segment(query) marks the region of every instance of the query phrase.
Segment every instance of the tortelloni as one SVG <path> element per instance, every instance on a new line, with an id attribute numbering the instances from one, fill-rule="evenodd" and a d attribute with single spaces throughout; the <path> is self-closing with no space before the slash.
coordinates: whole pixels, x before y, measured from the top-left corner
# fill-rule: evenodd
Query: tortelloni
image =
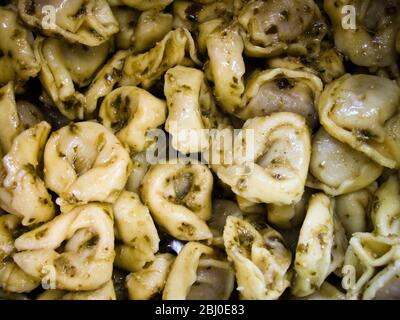
<path id="1" fill-rule="evenodd" d="M 116 255 L 115 264 L 120 267 L 132 272 L 137 271 L 144 267 L 146 263 L 153 261 L 155 258 L 155 254 L 159 249 L 159 236 L 149 211 L 147 207 L 142 204 L 138 195 L 127 191 L 123 191 L 118 199 L 113 205 L 116 233 L 116 238 L 122 240 L 123 244 L 117 244 L 116 249 Z"/>
<path id="2" fill-rule="evenodd" d="M 399 179 L 395 176 L 390 176 L 387 181 L 383 183 L 375 193 L 371 216 L 372 221 L 375 228 L 374 232 L 379 235 L 386 236 L 395 236 L 400 237 L 400 184 Z"/>
<path id="3" fill-rule="evenodd" d="M 348 74 L 327 85 L 320 98 L 318 109 L 321 123 L 328 133 L 340 141 L 365 154 L 384 167 L 395 168 L 400 166 L 400 136 L 399 129 L 400 115 L 399 111 L 400 97 L 400 89 L 394 81 L 376 76 L 359 74 L 355 75 Z"/>
<path id="4" fill-rule="evenodd" d="M 307 120 L 307 124 L 314 129 L 318 124 L 318 120 L 317 107 L 319 98 L 323 88 L 322 81 L 316 76 L 306 71 L 292 70 L 285 68 L 277 68 L 255 73 L 247 83 L 241 108 L 234 114 L 243 119 L 247 119 L 259 116 L 264 116 L 283 111 L 292 112 L 301 115 Z"/>
<path id="5" fill-rule="evenodd" d="M 316 3 L 312 0 L 281 1 L 275 0 L 262 1 L 260 0 L 251 0 L 241 10 L 239 14 L 238 20 L 243 29 L 243 35 L 245 51 L 247 55 L 254 57 L 266 57 L 278 55 L 286 52 L 293 55 L 313 55 L 318 54 L 320 43 L 327 31 L 327 26 Z"/>
<path id="6" fill-rule="evenodd" d="M 179 28 L 168 32 L 161 41 L 157 43 L 155 47 L 144 53 L 140 54 L 134 54 L 130 55 L 126 58 L 120 82 L 121 85 L 129 85 L 140 86 L 147 89 L 153 85 L 156 81 L 160 79 L 167 70 L 177 65 L 184 65 L 191 66 L 201 64 L 197 57 L 195 44 L 193 38 L 187 29 Z"/>
<path id="7" fill-rule="evenodd" d="M 373 67 L 382 67 L 389 66 L 396 62 L 396 54 L 395 41 L 397 33 L 400 28 L 400 6 L 398 2 L 389 0 L 367 2 L 358 0 L 324 0 L 324 8 L 332 22 L 334 30 L 334 37 L 336 48 L 350 58 L 352 62 L 360 66 Z M 345 6 L 353 6 L 356 17 L 354 24 L 344 28 L 343 22 L 352 23 L 352 18 L 349 22 L 349 15 L 345 18 L 342 11 Z"/>
<path id="8" fill-rule="evenodd" d="M 130 273 L 126 278 L 126 286 L 128 290 L 130 300 L 147 300 L 152 298 L 163 290 L 173 262 L 175 258 L 172 254 L 157 254 L 152 262 L 136 272 Z"/>
<path id="9" fill-rule="evenodd" d="M 301 228 L 296 250 L 294 266 L 295 274 L 293 284 L 291 288 L 292 294 L 299 297 L 307 296 L 319 289 L 329 274 L 342 266 L 347 245 L 343 228 L 337 219 L 334 214 L 334 205 L 332 200 L 322 193 L 312 195 L 305 219 Z"/>
<path id="10" fill-rule="evenodd" d="M 188 242 L 182 249 L 173 263 L 167 279 L 163 293 L 162 300 L 225 300 L 229 299 L 233 290 L 234 282 L 234 273 L 230 263 L 223 259 L 218 257 L 218 253 L 212 248 L 196 242 Z"/>
<path id="11" fill-rule="evenodd" d="M 228 256 L 234 265 L 240 298 L 248 300 L 269 300 L 278 299 L 290 284 L 291 274 L 289 268 L 291 264 L 291 252 L 284 246 L 283 239 L 279 233 L 272 228 L 268 227 L 259 231 L 250 223 L 238 217 L 228 216 L 223 235 L 225 247 Z"/>
<path id="12" fill-rule="evenodd" d="M 0 85 L 4 85 L 11 81 L 15 81 L 17 88 L 20 86 L 30 78 L 36 76 L 40 70 L 40 64 L 35 57 L 33 50 L 33 34 L 18 21 L 17 13 L 10 8 L 4 7 L 0 7 L 0 37 L 2 40 L 0 43 Z"/>
<path id="13" fill-rule="evenodd" d="M 45 35 L 51 36 L 60 35 L 70 42 L 74 43 L 77 42 L 89 46 L 97 46 L 110 39 L 119 29 L 118 23 L 113 15 L 107 0 L 90 0 L 86 1 L 82 0 L 18 0 L 18 8 L 19 14 L 23 21 L 30 26 L 38 28 Z M 51 16 L 55 13 L 55 17 Z"/>
<path id="14" fill-rule="evenodd" d="M 79 92 L 79 88 L 85 87 L 90 83 L 99 67 L 105 62 L 110 49 L 110 42 L 106 42 L 96 47 L 87 47 L 80 44 L 71 44 L 65 41 L 51 38 L 39 38 L 35 40 L 35 54 L 42 66 L 40 74 L 40 78 L 44 88 L 50 97 L 54 105 L 60 110 L 62 114 L 70 119 L 83 119 L 85 115 L 85 109 L 86 99 L 84 94 Z"/>
<path id="15" fill-rule="evenodd" d="M 326 132 L 322 127 L 313 137 L 312 146 L 312 152 L 310 164 L 309 176 L 307 180 L 307 186 L 310 187 L 323 190 L 327 194 L 335 196 L 363 189 L 372 183 L 381 175 L 383 168 L 362 153 L 355 150 L 349 146 L 337 140 Z"/>
<path id="16" fill-rule="evenodd" d="M 111 132 L 99 123 L 91 122 L 81 122 L 68 125 L 53 133 L 47 142 L 44 154 L 44 166 L 45 180 L 47 187 L 59 195 L 57 202 L 61 207 L 62 211 L 67 211 L 72 207 L 84 203 L 96 201 L 112 203 L 116 200 L 123 189 L 131 172 L 132 163 L 128 152 Z"/>
<path id="17" fill-rule="evenodd" d="M 151 1 L 145 0 L 109 0 L 110 5 L 117 6 L 123 5 L 128 6 L 137 10 L 144 11 L 152 9 L 156 9 L 161 10 L 168 6 L 174 0 L 149 0 Z"/>
<path id="18" fill-rule="evenodd" d="M 111 280 L 114 256 L 114 239 L 112 210 L 107 205 L 99 204 L 90 204 L 77 207 L 68 213 L 64 213 L 37 228 L 22 235 L 15 240 L 15 247 L 19 252 L 13 254 L 13 259 L 21 269 L 29 275 L 40 280 L 46 279 L 57 289 L 74 291 L 85 290 L 95 290 Z M 61 253 L 59 249 L 64 240 L 66 242 Z"/>
<path id="19" fill-rule="evenodd" d="M 270 115 L 272 116 L 258 117 L 247 120 L 237 137 L 237 141 L 243 141 L 243 143 L 235 143 L 231 152 L 233 154 L 232 165 L 213 165 L 213 169 L 219 178 L 231 187 L 234 193 L 250 201 L 258 203 L 270 203 L 290 205 L 300 201 L 304 188 L 308 170 L 311 150 L 310 132 L 303 117 L 292 113 L 283 112 Z"/>
<path id="20" fill-rule="evenodd" d="M 177 66 L 168 70 L 165 76 L 164 92 L 166 97 L 168 108 L 168 117 L 165 126 L 166 131 L 172 135 L 172 146 L 177 150 L 185 154 L 206 151 L 209 147 L 209 143 L 207 131 L 202 129 L 221 128 L 228 127 L 229 123 L 227 119 L 218 111 L 213 98 L 204 79 L 204 74 L 199 70 L 182 66 Z"/>
<path id="21" fill-rule="evenodd" d="M 101 105 L 99 112 L 99 118 L 103 125 L 111 129 L 123 144 L 129 146 L 130 150 L 135 153 L 143 151 L 155 141 L 148 135 L 150 130 L 159 127 L 165 122 L 167 110 L 166 104 L 164 101 L 157 98 L 145 90 L 132 86 L 124 86 L 114 90 L 106 96 Z"/>
<path id="22" fill-rule="evenodd" d="M 33 127 L 24 131 L 15 138 L 9 152 L 3 159 L 3 166 L 1 169 L 0 206 L 8 212 L 22 218 L 22 224 L 25 226 L 47 221 L 53 218 L 55 214 L 55 208 L 51 196 L 46 188 L 45 184 L 38 172 L 42 164 L 43 152 L 44 147 L 51 129 L 50 125 L 46 122 L 41 122 Z"/>
<path id="23" fill-rule="evenodd" d="M 348 238 L 351 238 L 352 233 L 361 232 L 365 232 L 369 231 L 371 227 L 369 222 L 371 210 L 375 201 L 374 198 L 374 193 L 377 188 L 377 184 L 375 182 L 366 188 L 353 192 L 341 195 L 335 198 L 335 211 L 346 231 Z"/>
<path id="24" fill-rule="evenodd" d="M 178 239 L 190 241 L 212 239 L 212 234 L 206 223 L 210 218 L 212 213 L 211 202 L 211 195 L 213 184 L 213 176 L 209 169 L 203 164 L 183 164 L 170 161 L 170 162 L 157 164 L 152 166 L 144 177 L 141 187 L 141 195 L 144 202 L 149 208 L 157 224 L 163 228 L 171 235 Z"/>

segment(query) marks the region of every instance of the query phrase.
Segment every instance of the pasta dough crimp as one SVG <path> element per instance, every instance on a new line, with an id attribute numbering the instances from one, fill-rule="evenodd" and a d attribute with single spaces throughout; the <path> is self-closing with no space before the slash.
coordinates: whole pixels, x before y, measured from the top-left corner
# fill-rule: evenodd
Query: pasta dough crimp
<path id="1" fill-rule="evenodd" d="M 373 161 L 364 154 L 337 140 L 326 132 L 322 127 L 314 136 L 312 142 L 312 153 L 311 157 L 309 175 L 306 183 L 308 187 L 319 189 L 330 195 L 336 196 L 360 190 L 366 187 L 375 181 L 381 174 L 383 170 L 382 166 Z"/>
<path id="2" fill-rule="evenodd" d="M 326 131 L 338 140 L 365 154 L 381 165 L 390 168 L 396 168 L 400 166 L 400 134 L 399 130 L 400 116 L 399 108 L 400 100 L 400 89 L 394 81 L 376 76 L 360 74 L 356 75 L 347 74 L 326 86 L 320 98 L 318 109 L 321 123 Z"/>
<path id="3" fill-rule="evenodd" d="M 259 231 L 249 222 L 239 217 L 229 216 L 227 219 L 223 234 L 225 249 L 229 258 L 233 263 L 235 268 L 236 278 L 241 299 L 256 300 L 273 300 L 278 299 L 290 284 L 291 274 L 289 270 L 291 263 L 291 253 L 284 245 L 282 236 L 272 228 L 268 227 Z"/>
<path id="4" fill-rule="evenodd" d="M 122 240 L 123 244 L 116 245 L 116 253 L 115 264 L 120 267 L 129 271 L 134 272 L 144 267 L 147 263 L 152 262 L 155 258 L 155 254 L 159 249 L 159 243 L 160 241 L 157 230 L 147 207 L 142 204 L 138 195 L 127 191 L 123 191 L 118 199 L 113 205 L 113 209 L 115 222 L 116 238 Z"/>
<path id="5" fill-rule="evenodd" d="M 271 116 L 259 117 L 247 120 L 236 139 L 242 143 L 235 143 L 232 151 L 233 165 L 213 165 L 212 168 L 220 179 L 231 187 L 234 193 L 253 202 L 262 203 L 293 204 L 299 201 L 303 193 L 309 165 L 311 149 L 310 132 L 303 117 L 292 113 L 281 112 L 272 114 Z M 246 141 L 247 137 L 254 141 Z"/>
<path id="6" fill-rule="evenodd" d="M 3 39 L 0 43 L 0 85 L 5 85 L 10 81 L 14 81 L 18 89 L 23 84 L 31 77 L 35 77 L 40 70 L 40 63 L 36 59 L 33 50 L 33 34 L 19 22 L 17 13 L 13 9 L 5 7 L 0 7 L 0 39 Z"/>
<path id="7" fill-rule="evenodd" d="M 213 184 L 213 177 L 211 172 L 205 165 L 199 164 L 189 164 L 175 163 L 172 161 L 158 164 L 151 167 L 143 179 L 141 189 L 141 195 L 144 202 L 149 208 L 157 224 L 166 229 L 166 231 L 177 239 L 190 241 L 212 239 L 212 234 L 206 222 L 211 216 L 211 195 Z"/>
<path id="8" fill-rule="evenodd" d="M 62 213 L 52 220 L 31 231 L 25 233 L 15 240 L 15 246 L 18 252 L 13 255 L 13 259 L 24 272 L 37 279 L 48 278 L 50 285 L 54 284 L 56 289 L 76 291 L 83 290 L 95 290 L 111 279 L 113 267 L 114 253 L 114 243 L 113 220 L 110 208 L 104 204 L 89 204 L 77 207 L 67 213 Z M 64 240 L 66 242 L 62 253 L 57 252 Z"/>
<path id="9" fill-rule="evenodd" d="M 212 248 L 196 242 L 188 242 L 182 249 L 173 263 L 167 279 L 163 293 L 162 300 L 197 300 L 201 299 L 220 300 L 227 300 L 230 296 L 232 292 L 234 283 L 234 273 L 230 263 L 218 257 L 216 252 Z"/>
<path id="10" fill-rule="evenodd" d="M 39 174 L 38 169 L 42 161 L 44 147 L 51 129 L 50 125 L 46 122 L 40 122 L 40 123 L 24 131 L 15 138 L 8 154 L 3 158 L 2 179 L 0 190 L 0 206 L 8 212 L 22 218 L 22 225 L 25 226 L 47 221 L 53 218 L 55 214 L 55 207 L 53 203 L 52 198 L 47 189 L 44 182 Z"/>
<path id="11" fill-rule="evenodd" d="M 89 46 L 98 46 L 112 37 L 119 29 L 118 23 L 113 15 L 107 0 L 43 0 L 39 1 L 29 0 L 18 0 L 18 12 L 23 21 L 30 26 L 38 28 L 44 35 L 51 36 L 55 36 L 59 35 L 73 43 L 77 42 Z M 55 21 L 52 21 L 52 14 L 55 14 Z M 53 8 L 54 12 L 50 10 Z"/>
<path id="12" fill-rule="evenodd" d="M 181 66 L 177 66 L 169 69 L 165 75 L 164 91 L 168 106 L 168 117 L 165 126 L 166 131 L 172 135 L 172 146 L 177 150 L 185 154 L 205 151 L 209 148 L 208 131 L 203 129 L 221 128 L 225 128 L 229 126 L 229 122 L 218 110 L 215 104 L 214 99 L 205 81 L 203 72 L 197 69 Z"/>
<path id="13" fill-rule="evenodd" d="M 197 57 L 194 41 L 189 31 L 183 28 L 179 28 L 169 32 L 161 41 L 157 43 L 155 47 L 144 53 L 140 54 L 134 54 L 127 57 L 124 64 L 122 78 L 120 82 L 121 85 L 127 85 L 140 86 L 147 89 L 153 85 L 156 80 L 160 79 L 167 70 L 177 65 L 201 65 Z"/>
<path id="14" fill-rule="evenodd" d="M 129 146 L 130 150 L 135 153 L 143 151 L 154 141 L 147 135 L 151 129 L 154 129 L 160 126 L 165 122 L 167 110 L 166 103 L 162 100 L 157 98 L 145 90 L 131 86 L 124 86 L 114 90 L 106 96 L 101 105 L 99 113 L 99 117 L 102 124 L 113 131 L 121 142 Z"/>
<path id="15" fill-rule="evenodd" d="M 68 125 L 53 133 L 47 142 L 44 154 L 44 166 L 45 180 L 47 187 L 60 195 L 56 202 L 61 206 L 61 210 L 65 211 L 76 205 L 96 201 L 112 203 L 116 200 L 124 187 L 130 174 L 132 163 L 128 152 L 121 144 L 111 131 L 100 124 L 93 122 L 81 122 Z"/>

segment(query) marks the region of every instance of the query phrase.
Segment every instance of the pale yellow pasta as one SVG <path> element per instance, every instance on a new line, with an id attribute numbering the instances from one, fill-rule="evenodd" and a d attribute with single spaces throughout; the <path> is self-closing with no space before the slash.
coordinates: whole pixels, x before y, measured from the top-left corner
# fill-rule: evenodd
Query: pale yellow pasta
<path id="1" fill-rule="evenodd" d="M 135 264 L 134 268 L 127 269 L 132 272 L 142 268 L 145 264 L 154 260 L 155 258 L 155 254 L 159 249 L 159 241 L 160 241 L 157 230 L 147 207 L 142 204 L 138 195 L 134 193 L 126 191 L 123 191 L 120 196 L 113 205 L 116 233 L 116 238 L 121 240 L 125 245 L 130 247 L 133 255 Z M 118 256 L 122 253 L 116 250 L 116 263 L 118 266 Z"/>
<path id="2" fill-rule="evenodd" d="M 0 262 L 0 287 L 9 292 L 21 293 L 26 292 L 30 292 L 40 285 L 40 281 L 34 277 L 33 277 L 26 273 L 15 263 L 11 259 L 11 261 Z"/>
<path id="3" fill-rule="evenodd" d="M 339 196 L 335 198 L 335 211 L 346 231 L 347 237 L 350 238 L 354 232 L 367 232 L 370 228 L 369 223 L 370 213 L 374 200 L 374 193 L 377 188 L 377 184 L 375 182 L 366 188 Z"/>
<path id="4" fill-rule="evenodd" d="M 225 300 L 229 298 L 233 289 L 234 275 L 232 268 L 228 262 L 218 260 L 212 257 L 215 253 L 212 248 L 196 242 L 188 242 L 182 249 L 173 263 L 165 285 L 162 298 L 165 300 L 193 300 L 204 299 L 204 294 L 211 300 Z"/>
<path id="5" fill-rule="evenodd" d="M 239 207 L 241 211 L 247 214 L 254 214 L 252 213 L 264 214 L 266 211 L 265 205 L 261 203 L 254 202 L 247 199 L 238 195 L 236 195 L 236 200 Z"/>
<path id="6" fill-rule="evenodd" d="M 30 77 L 35 77 L 40 70 L 40 63 L 36 59 L 33 50 L 33 37 L 32 32 L 28 30 L 25 26 L 21 24 L 16 13 L 12 7 L 0 7 L 0 37 L 2 40 L 0 43 L 0 85 L 5 85 L 10 81 L 14 81 L 17 87 L 17 88 L 24 84 Z"/>
<path id="7" fill-rule="evenodd" d="M 291 273 L 289 270 L 291 263 L 291 253 L 283 243 L 283 239 L 279 233 L 270 227 L 265 228 L 259 232 L 252 224 L 238 217 L 228 216 L 223 235 L 225 247 L 229 259 L 233 262 L 239 294 L 241 299 L 260 300 L 271 300 L 278 299 L 290 284 Z"/>
<path id="8" fill-rule="evenodd" d="M 107 283 L 102 286 L 98 289 L 90 291 L 72 292 L 68 292 L 60 290 L 47 290 L 40 294 L 35 300 L 116 300 L 116 296 L 114 288 L 112 281 L 108 281 Z"/>
<path id="9" fill-rule="evenodd" d="M 24 131 L 15 138 L 8 154 L 4 156 L 2 163 L 3 176 L 1 180 L 0 193 L 0 206 L 8 212 L 22 218 L 22 224 L 25 226 L 47 221 L 53 218 L 55 214 L 55 206 L 42 178 L 38 175 L 37 171 L 42 163 L 43 152 L 51 127 L 47 122 L 41 122 L 35 126 Z"/>
<path id="10" fill-rule="evenodd" d="M 265 116 L 277 112 L 285 111 L 296 113 L 302 116 L 307 120 L 307 124 L 314 129 L 317 125 L 318 119 L 317 108 L 319 97 L 323 89 L 323 83 L 318 77 L 311 73 L 306 71 L 293 70 L 286 68 L 275 68 L 254 73 L 248 81 L 245 90 L 241 107 L 235 113 L 240 119 L 247 119 L 259 116 Z"/>
<path id="11" fill-rule="evenodd" d="M 206 166 L 201 164 L 185 164 L 169 162 L 157 164 L 151 167 L 143 179 L 141 189 L 141 195 L 144 202 L 149 208 L 156 223 L 177 239 L 190 241 L 195 240 L 203 240 L 212 238 L 212 234 L 206 222 L 211 216 L 211 193 L 213 185 L 213 179 L 212 174 Z"/>
<path id="12" fill-rule="evenodd" d="M 143 178 L 147 172 L 150 167 L 150 163 L 147 160 L 147 154 L 146 152 L 142 152 L 140 153 L 134 154 L 131 159 L 132 159 L 132 170 L 125 187 L 127 191 L 130 191 L 135 193 L 139 193 L 139 188 Z"/>
<path id="13" fill-rule="evenodd" d="M 243 152 L 242 144 L 235 144 L 233 152 L 233 165 L 213 165 L 212 168 L 220 179 L 231 187 L 234 193 L 253 202 L 263 203 L 290 204 L 300 201 L 304 188 L 310 160 L 310 132 L 306 124 L 305 119 L 298 115 L 291 113 L 282 112 L 273 114 L 271 116 L 259 117 L 247 120 L 237 137 L 238 141 L 244 140 L 245 152 Z M 246 143 L 246 139 L 253 140 Z"/>
<path id="14" fill-rule="evenodd" d="M 307 181 L 307 186 L 313 188 L 322 190 L 327 194 L 335 196 L 363 189 L 372 183 L 381 175 L 383 168 L 362 153 L 355 150 L 349 146 L 337 140 L 322 128 L 313 136 L 312 147 L 312 151 L 309 174 Z"/>
<path id="15" fill-rule="evenodd" d="M 83 93 L 79 92 L 79 88 L 86 86 L 90 83 L 99 67 L 105 62 L 111 46 L 111 42 L 107 42 L 95 47 L 89 47 L 79 44 L 71 44 L 65 41 L 51 38 L 44 38 L 40 37 L 35 40 L 35 55 L 42 66 L 40 74 L 40 79 L 43 87 L 49 95 L 54 105 L 59 109 L 62 114 L 70 119 L 83 119 L 85 114 L 85 109 L 86 99 Z"/>
<path id="16" fill-rule="evenodd" d="M 310 295 L 303 297 L 296 297 L 293 299 L 298 300 L 344 300 L 346 299 L 346 295 L 337 288 L 328 282 L 326 280 L 321 286 L 318 291 L 316 291 Z"/>
<path id="17" fill-rule="evenodd" d="M 61 36 L 70 42 L 77 42 L 89 46 L 97 46 L 110 39 L 119 29 L 118 23 L 113 15 L 107 0 L 91 0 L 87 1 L 81 0 L 43 0 L 39 1 L 23 0 L 18 0 L 18 12 L 23 21 L 30 26 L 39 28 L 41 33 L 48 36 Z M 49 5 L 53 8 L 55 16 L 55 21 L 51 21 L 53 12 L 49 10 Z"/>
<path id="18" fill-rule="evenodd" d="M 400 237 L 400 183 L 398 177 L 391 175 L 386 182 L 381 185 L 374 195 L 374 200 L 371 214 L 371 218 L 374 226 L 374 232 L 379 235 L 386 236 L 395 236 Z"/>
<path id="19" fill-rule="evenodd" d="M 14 238 L 12 232 L 18 227 L 20 223 L 20 219 L 12 214 L 7 214 L 0 216 L 0 263 L 14 251 Z"/>
<path id="20" fill-rule="evenodd" d="M 399 124 L 400 116 L 398 107 L 400 102 L 400 89 L 394 81 L 376 76 L 359 74 L 355 75 L 347 74 L 326 86 L 321 96 L 318 108 L 321 123 L 327 132 L 338 140 L 365 154 L 373 160 L 385 167 L 394 168 L 398 167 L 400 162 Z"/>
<path id="21" fill-rule="evenodd" d="M 335 44 L 338 50 L 350 58 L 352 62 L 358 65 L 370 67 L 379 67 L 391 65 L 396 61 L 395 42 L 397 32 L 399 28 L 400 16 L 398 12 L 400 8 L 398 2 L 385 0 L 379 1 L 342 0 L 324 0 L 324 9 L 329 16 L 333 26 Z M 354 18 L 354 26 L 343 27 L 343 22 L 348 23 L 352 16 L 348 13 L 357 15 Z M 346 11 L 343 15 L 343 8 L 346 9 L 346 5 L 354 8 L 354 12 Z"/>
<path id="22" fill-rule="evenodd" d="M 152 262 L 147 266 L 135 272 L 129 274 L 126 278 L 126 286 L 128 290 L 129 294 L 129 298 L 132 300 L 146 300 L 150 299 L 160 292 L 164 289 L 165 283 L 171 268 L 171 266 L 174 260 L 174 256 L 170 254 L 157 254 Z"/>
<path id="23" fill-rule="evenodd" d="M 133 8 L 137 10 L 143 11 L 153 9 L 157 9 L 161 10 L 168 6 L 173 0 L 109 0 L 110 5 L 125 5 Z"/>
<path id="24" fill-rule="evenodd" d="M 111 131 L 100 124 L 93 122 L 80 122 L 68 125 L 53 133 L 46 145 L 44 156 L 44 164 L 45 180 L 47 187 L 59 195 L 57 202 L 63 211 L 67 210 L 77 204 L 98 201 L 111 203 L 115 201 L 124 187 L 131 171 L 131 160 L 128 152 L 121 144 Z"/>
<path id="25" fill-rule="evenodd" d="M 310 200 L 306 216 L 301 229 L 297 246 L 294 267 L 295 273 L 293 286 L 291 287 L 293 295 L 301 297 L 309 295 L 319 288 L 331 271 L 331 260 L 332 248 L 334 244 L 334 218 L 333 205 L 331 201 L 326 195 L 320 193 L 312 196 Z"/>
<path id="26" fill-rule="evenodd" d="M 25 233 L 15 240 L 15 246 L 18 252 L 13 255 L 13 259 L 22 270 L 36 279 L 42 280 L 48 276 L 50 277 L 50 284 L 54 283 L 56 289 L 77 291 L 82 290 L 93 290 L 97 289 L 111 279 L 114 255 L 114 243 L 113 220 L 109 206 L 100 204 L 90 204 L 77 207 L 68 213 L 64 213 L 37 228 Z M 56 251 L 64 241 L 67 241 L 64 248 L 64 252 L 60 253 Z"/>
<path id="27" fill-rule="evenodd" d="M 121 142 L 129 147 L 132 152 L 139 152 L 143 151 L 154 142 L 148 135 L 149 131 L 158 127 L 165 123 L 167 110 L 166 103 L 162 100 L 157 98 L 145 90 L 132 86 L 123 86 L 114 90 L 106 96 L 101 105 L 99 112 L 99 119 L 102 124 L 113 131 Z"/>
<path id="28" fill-rule="evenodd" d="M 22 131 L 20 120 L 18 114 L 17 107 L 15 99 L 14 90 L 14 82 L 10 82 L 1 88 L 0 89 L 0 111 L 1 115 L 0 120 L 0 147 L 3 153 L 8 153 L 12 145 L 14 138 Z"/>
<path id="29" fill-rule="evenodd" d="M 196 54 L 196 50 L 193 38 L 187 30 L 182 28 L 178 28 L 169 32 L 157 45 L 145 53 L 129 55 L 126 59 L 123 69 L 122 78 L 120 82 L 121 85 L 129 85 L 140 86 L 146 89 L 152 86 L 156 80 L 160 79 L 168 69 L 177 65 L 189 65 L 200 64 Z"/>

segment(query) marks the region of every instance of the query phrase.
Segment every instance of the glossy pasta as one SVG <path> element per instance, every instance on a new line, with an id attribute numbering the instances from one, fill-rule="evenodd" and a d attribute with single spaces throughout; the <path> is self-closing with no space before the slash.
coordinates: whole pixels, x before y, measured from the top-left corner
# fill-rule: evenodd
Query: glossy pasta
<path id="1" fill-rule="evenodd" d="M 0 300 L 375 300 L 400 299 L 400 0 L 7 0 L 0 3 Z"/>

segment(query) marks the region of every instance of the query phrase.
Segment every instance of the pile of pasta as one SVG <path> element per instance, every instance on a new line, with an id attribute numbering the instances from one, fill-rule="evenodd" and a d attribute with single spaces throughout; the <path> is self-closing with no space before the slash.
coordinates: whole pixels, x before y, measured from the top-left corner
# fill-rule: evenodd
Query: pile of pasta
<path id="1" fill-rule="evenodd" d="M 265 299 L 400 299 L 400 63 L 400 0 L 365 1 L 359 0 L 191 0 L 1 0 L 0 18 L 0 299 Z M 166 145 L 184 155 L 210 156 L 232 155 L 232 162 L 180 161 L 171 157 L 152 164 L 146 156 L 158 139 L 148 134 L 156 128 L 167 135 Z M 224 132 L 250 147 L 245 156 L 233 145 L 214 145 L 202 135 L 208 132 Z M 343 6 L 355 7 L 355 29 L 343 27 Z M 251 143 L 244 134 L 249 130 L 254 134 Z"/>

